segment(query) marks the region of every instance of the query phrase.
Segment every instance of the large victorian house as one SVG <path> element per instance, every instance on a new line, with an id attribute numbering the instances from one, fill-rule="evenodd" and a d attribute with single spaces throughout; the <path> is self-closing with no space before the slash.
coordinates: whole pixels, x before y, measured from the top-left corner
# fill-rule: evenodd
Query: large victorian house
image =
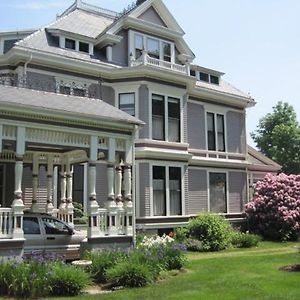
<path id="1" fill-rule="evenodd" d="M 43 29 L 0 33 L 0 249 L 22 248 L 22 218 L 24 209 L 55 214 L 67 222 L 73 223 L 73 202 L 81 203 L 88 216 L 88 240 L 91 244 L 112 243 L 131 240 L 135 227 L 140 229 L 161 231 L 185 224 L 190 217 L 206 211 L 224 214 L 234 219 L 240 218 L 245 204 L 249 199 L 251 192 L 249 186 L 267 172 L 277 172 L 280 167 L 251 148 L 246 144 L 245 115 L 246 109 L 255 105 L 254 100 L 225 81 L 221 72 L 194 64 L 195 55 L 184 40 L 184 32 L 161 0 L 137 1 L 136 6 L 120 14 L 78 0 L 54 21 Z"/>

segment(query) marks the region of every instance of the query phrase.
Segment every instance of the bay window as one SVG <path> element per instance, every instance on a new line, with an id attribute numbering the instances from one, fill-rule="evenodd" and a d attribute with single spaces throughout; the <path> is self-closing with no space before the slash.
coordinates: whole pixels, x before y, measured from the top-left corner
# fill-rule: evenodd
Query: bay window
<path id="1" fill-rule="evenodd" d="M 131 115 L 131 116 L 135 116 L 135 94 L 133 93 L 121 93 L 123 94 L 119 94 L 119 109 Z"/>
<path id="2" fill-rule="evenodd" d="M 143 49 L 144 49 L 144 40 L 143 36 L 139 34 L 135 34 L 135 57 L 137 60 L 140 56 L 141 57 Z"/>
<path id="3" fill-rule="evenodd" d="M 159 59 L 160 57 L 160 45 L 159 40 L 151 38 L 147 38 L 147 51 L 149 56 L 154 58 Z"/>
<path id="4" fill-rule="evenodd" d="M 181 171 L 181 167 L 173 167 L 157 166 L 153 166 L 153 185 L 153 216 L 171 216 L 182 215 L 182 194 Z"/>
<path id="5" fill-rule="evenodd" d="M 209 172 L 209 192 L 210 208 L 210 212 L 219 213 L 226 213 L 227 211 L 227 200 L 226 173 L 215 173 L 211 172 L 210 174 Z"/>
<path id="6" fill-rule="evenodd" d="M 224 116 L 225 115 L 208 112 L 207 115 L 207 146 L 208 150 L 216 151 L 225 152 L 225 129 L 224 120 Z"/>
<path id="7" fill-rule="evenodd" d="M 152 97 L 152 139 L 157 140 L 161 140 L 171 142 L 180 142 L 180 99 L 176 98 L 153 94 Z"/>

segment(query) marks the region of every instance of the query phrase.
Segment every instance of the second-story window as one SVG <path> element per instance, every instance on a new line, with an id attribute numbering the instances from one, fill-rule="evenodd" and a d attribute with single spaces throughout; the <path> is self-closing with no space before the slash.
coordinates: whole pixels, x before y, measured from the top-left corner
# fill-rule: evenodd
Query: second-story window
<path id="1" fill-rule="evenodd" d="M 160 58 L 160 53 L 159 40 L 151 38 L 147 38 L 147 47 L 148 55 L 151 57 L 158 59 Z"/>
<path id="2" fill-rule="evenodd" d="M 159 140 L 171 142 L 180 142 L 180 99 L 176 98 L 159 95 L 153 94 L 152 97 L 152 138 L 155 140 Z"/>
<path id="3" fill-rule="evenodd" d="M 137 60 L 140 56 L 141 57 L 143 49 L 144 49 L 144 40 L 143 36 L 139 34 L 135 34 L 135 57 Z"/>
<path id="4" fill-rule="evenodd" d="M 135 116 L 135 94 L 133 93 L 121 93 L 123 94 L 119 94 L 119 109 L 131 115 L 131 116 Z"/>
<path id="5" fill-rule="evenodd" d="M 208 150 L 225 152 L 225 136 L 224 115 L 207 112 L 207 140 Z"/>

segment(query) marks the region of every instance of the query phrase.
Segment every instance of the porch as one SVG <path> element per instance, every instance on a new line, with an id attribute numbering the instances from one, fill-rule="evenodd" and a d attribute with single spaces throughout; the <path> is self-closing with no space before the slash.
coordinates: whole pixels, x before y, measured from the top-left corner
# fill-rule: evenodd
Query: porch
<path id="1" fill-rule="evenodd" d="M 132 178 L 133 144 L 136 126 L 139 122 L 135 119 L 113 107 L 109 107 L 110 113 L 115 113 L 116 117 L 109 122 L 101 120 L 101 115 L 97 112 L 98 121 L 93 120 L 93 126 L 81 126 L 82 120 L 78 120 L 74 126 L 67 118 L 62 122 L 52 122 L 50 113 L 46 123 L 39 120 L 40 114 L 27 120 L 25 112 L 23 121 L 13 117 L 13 112 L 8 118 L 1 107 L 0 114 L 0 176 L 0 246 L 13 241 L 24 241 L 23 222 L 23 214 L 25 209 L 34 212 L 44 212 L 55 216 L 72 226 L 74 222 L 73 187 L 73 179 L 75 166 L 82 165 L 86 171 L 84 179 L 85 190 L 84 197 L 88 219 L 87 236 L 89 243 L 93 244 L 93 239 L 97 240 L 97 244 L 101 243 L 101 237 L 106 241 L 108 237 L 116 237 L 120 243 L 123 236 L 128 242 L 128 236 L 132 238 L 134 230 L 134 195 L 132 195 Z M 107 193 L 104 201 L 97 200 L 96 186 Z M 41 178 L 44 172 L 44 185 L 41 193 Z M 100 175 L 97 168 L 100 164 L 104 166 Z M 110 106 L 97 100 L 101 112 L 101 105 Z M 65 97 L 61 95 L 54 95 L 62 100 L 66 101 Z M 70 99 L 76 106 L 75 97 L 66 97 Z M 77 99 L 81 101 L 93 102 L 89 99 L 85 100 Z M 34 95 L 39 92 L 29 91 Z"/>

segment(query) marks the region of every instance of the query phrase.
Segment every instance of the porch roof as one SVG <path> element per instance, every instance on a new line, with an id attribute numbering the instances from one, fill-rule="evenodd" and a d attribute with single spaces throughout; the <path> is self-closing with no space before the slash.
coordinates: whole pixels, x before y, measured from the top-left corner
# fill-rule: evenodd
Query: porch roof
<path id="1" fill-rule="evenodd" d="M 0 86 L 0 104 L 8 105 L 18 107 L 23 107 L 28 109 L 43 110 L 55 113 L 56 112 L 75 115 L 88 118 L 99 119 L 110 121 L 120 122 L 139 125 L 143 125 L 144 123 L 138 119 L 112 106 L 101 100 L 97 99 L 67 95 L 33 90 L 25 88 L 20 88 L 8 86 Z"/>

